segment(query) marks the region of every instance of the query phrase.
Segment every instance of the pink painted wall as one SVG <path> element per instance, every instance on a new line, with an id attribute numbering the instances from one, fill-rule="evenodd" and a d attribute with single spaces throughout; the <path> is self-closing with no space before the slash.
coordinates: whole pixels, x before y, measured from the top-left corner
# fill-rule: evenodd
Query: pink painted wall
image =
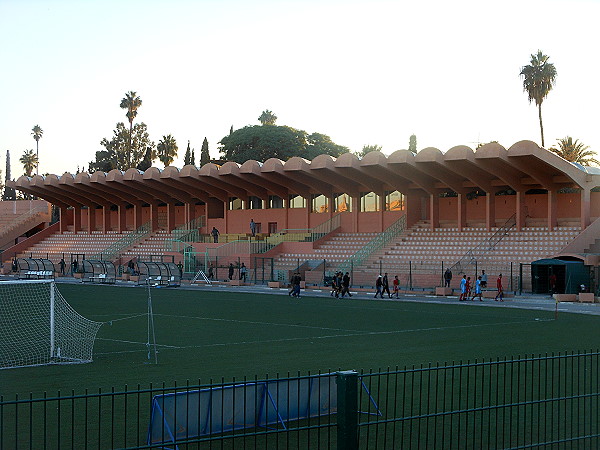
<path id="1" fill-rule="evenodd" d="M 442 220 L 457 220 L 457 203 L 458 199 L 455 197 L 451 197 L 449 198 L 439 198 L 439 218 L 442 222 Z"/>
<path id="2" fill-rule="evenodd" d="M 486 217 L 486 196 L 482 196 L 471 200 L 467 200 L 466 206 L 467 222 L 472 221 L 485 221 Z"/>
<path id="3" fill-rule="evenodd" d="M 381 212 L 365 212 L 359 213 L 358 220 L 358 232 L 382 232 L 382 227 Z"/>
<path id="4" fill-rule="evenodd" d="M 281 230 L 285 228 L 298 228 L 292 223 L 287 225 L 293 225 L 285 227 L 286 217 L 286 210 L 281 208 L 277 208 L 275 209 L 234 210 L 227 212 L 228 216 L 228 233 L 250 233 L 250 227 L 249 229 L 250 220 L 253 219 L 255 223 L 260 224 L 259 231 L 262 233 L 267 233 L 269 221 L 277 223 L 277 229 Z"/>
<path id="5" fill-rule="evenodd" d="M 15 214 L 20 215 L 28 212 L 35 209 L 41 209 L 50 208 L 50 204 L 44 200 L 17 200 L 15 201 L 0 201 L 0 215 L 8 214 L 10 215 Z"/>
<path id="6" fill-rule="evenodd" d="M 590 216 L 594 219 L 599 218 L 600 216 L 600 192 L 591 192 L 591 197 L 590 201 L 591 205 L 590 212 Z"/>

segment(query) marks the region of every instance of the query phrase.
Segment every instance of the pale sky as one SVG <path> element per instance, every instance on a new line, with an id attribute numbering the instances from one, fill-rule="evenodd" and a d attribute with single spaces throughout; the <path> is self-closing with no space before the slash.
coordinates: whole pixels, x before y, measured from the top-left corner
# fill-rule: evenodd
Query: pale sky
<path id="1" fill-rule="evenodd" d="M 271 109 L 278 117 L 277 124 L 329 135 L 337 143 L 358 152 L 365 144 L 382 145 L 384 154 L 407 148 L 411 133 L 417 136 L 418 148 L 435 147 L 444 152 L 455 145 L 469 145 L 496 140 L 507 148 L 525 138 L 541 144 L 537 108 L 527 100 L 518 72 L 540 48 L 558 70 L 556 86 L 542 105 L 546 148 L 568 134 L 600 152 L 600 90 L 594 89 L 600 69 L 600 39 L 597 22 L 600 17 L 600 1 L 569 0 L 519 1 L 432 1 L 280 0 L 240 1 L 12 0 L 0 0 L 0 169 L 4 178 L 6 150 L 11 152 L 13 179 L 24 173 L 18 159 L 26 149 L 36 149 L 30 129 L 38 123 L 45 132 L 40 142 L 40 173 L 73 172 L 92 161 L 103 137 L 110 138 L 117 122 L 128 122 L 119 104 L 126 91 L 135 90 L 143 101 L 136 120 L 147 124 L 151 138 L 157 143 L 163 135 L 172 134 L 179 145 L 179 156 L 174 165 L 181 167 L 188 139 L 199 158 L 202 141 L 207 137 L 212 158 L 218 157 L 218 141 L 233 128 L 257 124 L 261 111 Z"/>

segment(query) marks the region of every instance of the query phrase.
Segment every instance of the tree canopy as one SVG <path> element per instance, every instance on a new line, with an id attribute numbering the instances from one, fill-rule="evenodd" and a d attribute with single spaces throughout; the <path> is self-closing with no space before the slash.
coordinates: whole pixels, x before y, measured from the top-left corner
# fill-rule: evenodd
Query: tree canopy
<path id="1" fill-rule="evenodd" d="M 409 145 L 408 150 L 415 154 L 417 153 L 417 138 L 415 134 L 412 134 L 409 138 Z"/>
<path id="2" fill-rule="evenodd" d="M 589 166 L 592 164 L 600 165 L 600 161 L 594 158 L 596 153 L 577 139 L 573 140 L 573 138 L 569 136 L 561 139 L 557 139 L 558 147 L 552 147 L 548 150 L 560 156 L 566 160 L 574 163 L 578 163 L 584 166 Z"/>
<path id="3" fill-rule="evenodd" d="M 374 144 L 376 145 L 364 145 L 361 151 L 354 153 L 360 158 L 364 157 L 367 154 L 374 151 L 381 151 L 383 147 L 378 145 Z"/>
<path id="4" fill-rule="evenodd" d="M 148 148 L 150 148 L 152 161 L 156 158 L 155 143 L 150 140 L 146 124 L 143 123 L 135 124 L 132 129 L 132 136 L 123 122 L 118 122 L 111 139 L 103 138 L 100 144 L 106 149 L 96 152 L 96 160 L 89 163 L 89 171 L 92 172 L 98 170 L 107 172 L 113 169 L 127 170 L 131 167 L 135 167 L 143 160 Z M 129 144 L 131 141 L 131 153 L 129 150 Z"/>
<path id="5" fill-rule="evenodd" d="M 285 126 L 272 125 L 268 126 L 245 126 L 220 140 L 219 150 L 224 159 L 241 163 L 251 159 L 263 162 L 270 158 L 278 158 L 282 160 L 286 160 L 294 156 L 312 159 L 320 154 L 328 154 L 332 156 L 337 156 L 349 151 L 348 148 L 338 145 L 331 141 L 329 136 L 319 133 L 313 133 L 309 135 L 304 131 Z"/>
<path id="6" fill-rule="evenodd" d="M 277 118 L 277 117 L 272 111 L 268 110 L 264 110 L 261 114 L 258 119 L 262 125 L 275 125 Z"/>
<path id="7" fill-rule="evenodd" d="M 157 145 L 157 155 L 159 160 L 163 163 L 165 167 L 169 166 L 174 160 L 177 156 L 178 148 L 175 138 L 170 134 L 165 137 L 164 135 Z"/>
<path id="8" fill-rule="evenodd" d="M 19 160 L 22 165 L 24 170 L 24 174 L 29 177 L 33 176 L 32 175 L 33 169 L 37 167 L 38 161 L 37 155 L 34 153 L 33 148 L 29 150 L 25 150 L 23 154 Z"/>

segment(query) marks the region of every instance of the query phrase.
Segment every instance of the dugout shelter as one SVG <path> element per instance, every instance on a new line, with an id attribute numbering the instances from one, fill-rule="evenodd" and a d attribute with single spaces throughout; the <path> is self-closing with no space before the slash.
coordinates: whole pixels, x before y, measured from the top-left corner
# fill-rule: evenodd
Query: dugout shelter
<path id="1" fill-rule="evenodd" d="M 139 276 L 138 280 L 138 284 L 147 284 L 173 287 L 180 286 L 181 282 L 181 274 L 177 265 L 172 262 L 152 262 L 138 261 L 136 265 Z"/>
<path id="2" fill-rule="evenodd" d="M 116 281 L 116 269 L 114 264 L 110 261 L 96 260 L 88 260 L 84 259 L 78 269 L 83 273 L 82 280 L 84 282 L 92 282 L 114 284 Z"/>
<path id="3" fill-rule="evenodd" d="M 54 264 L 49 259 L 35 258 L 17 258 L 18 275 L 19 279 L 53 279 L 55 270 Z"/>
<path id="4" fill-rule="evenodd" d="M 585 265 L 583 261 L 577 260 L 553 259 L 548 258 L 535 261 L 531 263 L 532 279 L 532 290 L 534 294 L 550 294 L 550 276 L 556 275 L 556 293 L 575 294 L 581 292 L 581 285 L 586 286 L 586 290 L 590 288 L 590 267 Z"/>

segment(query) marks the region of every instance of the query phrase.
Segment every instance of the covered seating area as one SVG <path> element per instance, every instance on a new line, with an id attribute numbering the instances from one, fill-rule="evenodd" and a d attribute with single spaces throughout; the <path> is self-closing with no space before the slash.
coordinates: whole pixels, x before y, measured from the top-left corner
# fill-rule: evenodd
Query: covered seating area
<path id="1" fill-rule="evenodd" d="M 106 284 L 114 284 L 116 281 L 116 269 L 114 264 L 110 261 L 96 260 L 91 260 L 83 259 L 80 269 L 83 274 L 82 279 L 83 282 L 92 282 Z"/>
<path id="2" fill-rule="evenodd" d="M 138 284 L 147 284 L 153 286 L 178 287 L 181 283 L 181 275 L 179 267 L 174 262 L 152 262 L 138 261 L 136 265 L 139 276 L 138 280 Z"/>
<path id="3" fill-rule="evenodd" d="M 55 268 L 53 262 L 47 259 L 35 258 L 18 258 L 16 262 L 18 275 L 19 279 L 54 279 Z"/>

